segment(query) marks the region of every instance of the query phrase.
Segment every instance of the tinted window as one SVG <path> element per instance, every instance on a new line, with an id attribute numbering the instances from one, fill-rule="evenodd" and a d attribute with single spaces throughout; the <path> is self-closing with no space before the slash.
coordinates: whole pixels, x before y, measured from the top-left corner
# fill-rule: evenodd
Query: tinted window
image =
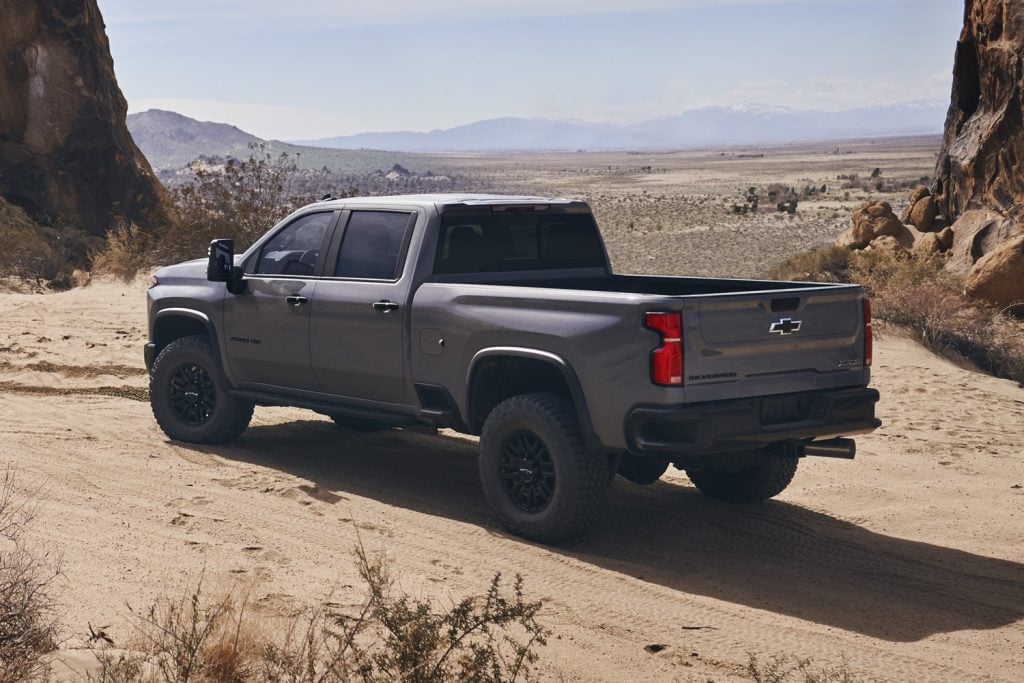
<path id="1" fill-rule="evenodd" d="M 397 212 L 373 211 L 353 211 L 350 217 L 343 238 L 334 274 L 338 277 L 396 280 L 401 268 L 400 259 L 408 232 L 412 224 L 412 214 Z"/>
<path id="2" fill-rule="evenodd" d="M 306 215 L 297 219 L 275 235 L 262 249 L 255 274 L 313 275 L 320 257 L 320 250 L 326 233 L 331 224 L 333 213 L 327 212 Z"/>
<path id="3" fill-rule="evenodd" d="M 589 214 L 488 213 L 482 214 L 462 214 L 445 216 L 442 221 L 440 238 L 434 273 L 443 274 L 579 268 L 604 268 L 606 264 L 596 225 Z"/>

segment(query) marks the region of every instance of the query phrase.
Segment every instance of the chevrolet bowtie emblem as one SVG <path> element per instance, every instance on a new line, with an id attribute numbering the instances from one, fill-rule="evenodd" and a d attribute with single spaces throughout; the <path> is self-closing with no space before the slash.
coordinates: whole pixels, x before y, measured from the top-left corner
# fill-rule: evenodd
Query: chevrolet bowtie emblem
<path id="1" fill-rule="evenodd" d="M 779 334 L 783 336 L 789 335 L 798 332 L 801 327 L 801 321 L 788 318 L 783 318 L 776 322 L 772 323 L 769 330 L 771 334 Z"/>

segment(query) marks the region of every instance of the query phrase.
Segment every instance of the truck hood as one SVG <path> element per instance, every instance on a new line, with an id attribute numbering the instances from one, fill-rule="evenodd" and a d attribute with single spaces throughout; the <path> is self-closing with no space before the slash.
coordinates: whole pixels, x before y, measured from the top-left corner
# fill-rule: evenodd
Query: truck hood
<path id="1" fill-rule="evenodd" d="M 163 267 L 154 274 L 158 279 L 176 278 L 174 279 L 197 279 L 206 280 L 206 273 L 207 259 L 202 258 Z"/>

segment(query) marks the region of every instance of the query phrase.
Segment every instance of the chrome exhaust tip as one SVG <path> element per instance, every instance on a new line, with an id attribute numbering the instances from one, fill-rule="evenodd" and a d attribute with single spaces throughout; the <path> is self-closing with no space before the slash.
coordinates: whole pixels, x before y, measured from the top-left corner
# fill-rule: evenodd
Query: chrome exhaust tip
<path id="1" fill-rule="evenodd" d="M 856 444 L 853 439 L 843 438 L 836 438 L 822 441 L 813 441 L 803 445 L 803 454 L 806 456 L 826 457 L 846 459 L 854 459 L 856 452 Z"/>

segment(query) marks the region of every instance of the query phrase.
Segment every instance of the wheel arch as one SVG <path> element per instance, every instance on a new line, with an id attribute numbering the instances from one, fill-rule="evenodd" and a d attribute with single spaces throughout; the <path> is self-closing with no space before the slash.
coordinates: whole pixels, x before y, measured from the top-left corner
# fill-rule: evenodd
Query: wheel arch
<path id="1" fill-rule="evenodd" d="M 572 401 L 587 448 L 597 448 L 601 445 L 593 427 L 583 390 L 574 368 L 560 355 L 539 349 L 509 346 L 484 348 L 474 354 L 466 378 L 466 422 L 471 432 L 479 434 L 486 417 L 497 404 L 513 396 L 530 393 L 547 392 L 562 394 Z"/>
<path id="2" fill-rule="evenodd" d="M 157 312 L 154 318 L 150 335 L 150 340 L 154 347 L 153 357 L 159 355 L 160 351 L 172 342 L 183 337 L 194 335 L 203 335 L 207 336 L 214 351 L 214 357 L 221 370 L 224 370 L 220 349 L 219 340 L 214 326 L 208 315 L 199 310 L 184 308 L 166 308 Z"/>

